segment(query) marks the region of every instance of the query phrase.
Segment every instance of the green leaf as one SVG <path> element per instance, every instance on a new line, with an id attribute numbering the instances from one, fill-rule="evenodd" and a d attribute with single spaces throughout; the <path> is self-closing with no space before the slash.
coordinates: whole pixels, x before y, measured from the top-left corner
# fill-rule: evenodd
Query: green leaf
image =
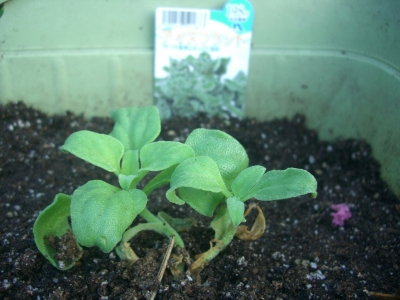
<path id="1" fill-rule="evenodd" d="M 39 251 L 50 261 L 52 265 L 61 270 L 66 270 L 71 268 L 79 258 L 71 259 L 68 264 L 64 260 L 62 264 L 56 257 L 56 251 L 46 243 L 45 238 L 50 236 L 59 237 L 71 230 L 68 220 L 70 213 L 71 196 L 60 193 L 56 195 L 56 196 L 53 202 L 40 213 L 33 226 L 34 240 Z M 81 249 L 79 245 L 76 243 L 76 248 Z"/>
<path id="2" fill-rule="evenodd" d="M 223 204 L 218 210 L 217 214 L 210 224 L 212 228 L 215 232 L 215 236 L 214 236 L 216 240 L 223 240 L 224 237 L 229 230 L 232 225 L 232 220 L 229 214 L 227 207 Z"/>
<path id="3" fill-rule="evenodd" d="M 121 187 L 125 190 L 129 190 L 132 183 L 138 176 L 139 164 L 139 151 L 137 150 L 130 150 L 126 152 L 125 153 L 122 161 L 122 165 L 121 172 L 118 176 L 118 180 Z"/>
<path id="4" fill-rule="evenodd" d="M 213 215 L 216 208 L 225 198 L 222 193 L 218 193 L 207 191 L 190 188 L 183 187 L 178 189 L 180 198 L 184 200 L 190 207 L 199 213 L 203 215 L 211 217 Z"/>
<path id="5" fill-rule="evenodd" d="M 73 133 L 69 136 L 61 148 L 62 152 L 68 152 L 94 165 L 102 168 L 110 172 L 119 172 L 120 168 L 120 161 L 124 153 L 123 145 L 116 139 L 108 135 L 93 132 L 84 130 Z"/>
<path id="6" fill-rule="evenodd" d="M 214 73 L 215 73 L 219 75 L 225 74 L 227 70 L 227 68 L 231 59 L 232 58 L 221 58 L 217 60 L 218 62 L 218 64 L 214 66 Z"/>
<path id="7" fill-rule="evenodd" d="M 140 150 L 145 145 L 155 140 L 159 134 L 161 129 L 159 113 L 157 108 L 153 106 L 150 107 L 138 108 L 133 107 L 129 108 L 124 108 L 112 111 L 111 114 L 112 119 L 116 122 L 110 135 L 119 140 L 123 144 L 125 151 L 132 150 Z"/>
<path id="8" fill-rule="evenodd" d="M 146 207 L 147 199 L 146 195 L 140 190 L 128 190 L 130 191 L 121 190 L 100 180 L 94 180 L 87 183 L 76 190 L 72 196 L 71 209 L 71 213 L 72 229 L 76 236 L 79 243 L 87 247 L 96 246 L 106 253 L 110 252 L 121 239 L 124 232 L 142 210 Z"/>
<path id="9" fill-rule="evenodd" d="M 227 206 L 231 220 L 235 227 L 236 227 L 243 221 L 244 217 L 243 218 L 245 207 L 244 209 L 244 204 L 239 198 L 235 197 L 232 197 L 227 199 Z"/>
<path id="10" fill-rule="evenodd" d="M 139 165 L 139 151 L 137 150 L 128 150 L 130 151 L 126 151 L 123 157 L 122 163 L 121 174 L 128 175 L 135 175 L 138 173 Z"/>
<path id="11" fill-rule="evenodd" d="M 182 204 L 186 202 L 196 210 L 202 214 L 209 215 L 214 211 L 215 207 L 219 202 L 215 205 L 214 201 L 219 200 L 220 196 L 216 197 L 213 193 L 216 194 L 221 193 L 229 197 L 230 195 L 224 183 L 216 163 L 210 158 L 206 156 L 199 156 L 197 157 L 189 158 L 178 165 L 171 177 L 171 186 L 166 195 L 168 200 L 177 204 Z M 180 198 L 175 194 L 177 189 L 183 190 Z M 212 193 L 206 193 L 196 192 L 183 188 L 188 188 Z M 204 194 L 200 199 L 199 194 Z"/>
<path id="12" fill-rule="evenodd" d="M 123 190 L 129 190 L 131 185 L 138 176 L 136 175 L 129 175 L 119 174 L 118 177 L 118 181 L 120 185 Z"/>
<path id="13" fill-rule="evenodd" d="M 259 181 L 250 192 L 256 199 L 266 201 L 286 199 L 310 193 L 311 193 L 315 199 L 317 192 L 317 181 L 310 173 L 301 169 L 289 168 L 285 170 L 276 170 L 270 171 L 264 174 Z"/>
<path id="14" fill-rule="evenodd" d="M 143 147 L 141 151 L 140 151 L 141 169 L 151 171 L 160 171 L 168 168 L 181 162 L 186 159 L 194 156 L 194 153 L 191 147 L 187 145 L 177 142 L 162 141 L 158 142 L 151 143 Z"/>
<path id="15" fill-rule="evenodd" d="M 186 144 L 192 147 L 196 156 L 207 156 L 213 159 L 217 164 L 226 186 L 230 187 L 233 181 L 241 171 L 245 169 L 248 165 L 249 160 L 246 152 L 242 145 L 235 139 L 222 131 L 205 129 L 200 128 L 193 131 L 188 137 L 186 141 Z"/>
<path id="16" fill-rule="evenodd" d="M 266 169 L 261 166 L 252 166 L 244 170 L 236 177 L 231 186 L 233 194 L 237 197 L 244 201 L 250 199 L 246 196 L 253 187 L 260 179 L 264 173 Z"/>

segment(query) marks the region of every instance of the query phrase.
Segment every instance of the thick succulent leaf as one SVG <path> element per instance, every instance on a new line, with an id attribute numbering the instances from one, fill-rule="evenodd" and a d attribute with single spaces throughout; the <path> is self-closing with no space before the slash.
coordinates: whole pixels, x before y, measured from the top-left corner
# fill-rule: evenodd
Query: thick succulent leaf
<path id="1" fill-rule="evenodd" d="M 126 151 L 123 157 L 121 170 L 121 174 L 128 175 L 135 175 L 138 173 L 139 165 L 139 151 L 137 150 L 128 150 L 130 151 Z"/>
<path id="2" fill-rule="evenodd" d="M 54 237 L 59 237 L 65 234 L 69 230 L 71 230 L 68 220 L 70 213 L 70 209 L 71 197 L 61 193 L 57 194 L 52 204 L 51 204 L 42 211 L 36 220 L 33 227 L 34 239 L 38 250 L 50 261 L 52 265 L 61 270 L 66 270 L 72 267 L 79 258 L 77 257 L 66 263 L 67 262 L 60 263 L 56 258 L 56 251 L 44 240 L 51 235 Z M 77 243 L 75 246 L 79 249 L 81 248 Z"/>
<path id="3" fill-rule="evenodd" d="M 310 193 L 311 193 L 315 199 L 317 192 L 317 181 L 310 173 L 301 169 L 289 168 L 285 170 L 276 170 L 270 171 L 264 174 L 259 181 L 253 188 L 250 193 L 257 199 L 266 201 L 286 199 Z"/>
<path id="4" fill-rule="evenodd" d="M 265 172 L 265 168 L 261 166 L 252 166 L 244 170 L 236 177 L 231 186 L 232 191 L 235 196 L 239 198 L 243 201 L 248 200 L 248 194 L 253 187 L 258 182 Z"/>
<path id="5" fill-rule="evenodd" d="M 118 181 L 120 185 L 123 190 L 129 190 L 132 183 L 137 179 L 137 175 L 129 175 L 119 174 L 118 177 Z"/>
<path id="6" fill-rule="evenodd" d="M 130 191 L 121 190 L 100 180 L 94 180 L 87 183 L 76 190 L 72 196 L 71 209 L 71 214 L 72 228 L 79 243 L 87 247 L 96 246 L 106 253 L 110 252 L 121 239 L 123 234 L 128 227 L 139 213 L 146 207 L 147 199 L 146 195 L 140 190 L 128 190 Z"/>
<path id="7" fill-rule="evenodd" d="M 197 189 L 189 188 L 181 187 L 183 188 L 179 188 L 179 197 L 185 201 L 190 207 L 199 213 L 203 215 L 211 217 L 213 215 L 216 208 L 224 199 L 224 195 L 222 193 L 218 193 L 207 191 Z"/>
<path id="8" fill-rule="evenodd" d="M 185 143 L 192 147 L 196 156 L 207 156 L 211 158 L 216 162 L 226 185 L 229 188 L 231 184 L 238 174 L 248 166 L 249 159 L 245 150 L 239 142 L 231 136 L 219 130 L 212 130 L 200 128 L 193 131 L 188 137 Z"/>
<path id="9" fill-rule="evenodd" d="M 188 145 L 177 142 L 164 141 L 160 141 L 145 145 L 140 151 L 141 169 L 151 171 L 160 171 L 168 168 L 181 162 L 186 159 L 194 156 L 193 149 Z"/>
<path id="10" fill-rule="evenodd" d="M 126 152 L 125 151 L 122 162 L 121 172 L 118 176 L 118 180 L 121 187 L 125 190 L 129 190 L 132 183 L 138 176 L 139 164 L 139 151 L 137 150 L 130 150 Z"/>
<path id="11" fill-rule="evenodd" d="M 120 141 L 108 135 L 93 132 L 84 130 L 73 133 L 69 136 L 61 148 L 62 152 L 68 152 L 94 165 L 102 168 L 110 172 L 119 172 L 120 168 L 120 162 L 124 153 L 124 148 Z"/>
<path id="12" fill-rule="evenodd" d="M 159 113 L 157 108 L 153 106 L 150 107 L 136 108 L 135 107 L 118 109 L 111 112 L 111 116 L 115 123 L 114 127 L 110 135 L 119 140 L 123 144 L 125 151 L 132 150 L 140 150 L 145 145 L 155 140 L 159 134 L 161 129 Z"/>
<path id="13" fill-rule="evenodd" d="M 243 221 L 244 217 L 243 218 L 244 212 L 244 204 L 239 198 L 235 197 L 232 197 L 227 199 L 227 206 L 233 225 L 236 227 Z"/>
<path id="14" fill-rule="evenodd" d="M 229 229 L 232 225 L 232 220 L 229 214 L 229 212 L 226 206 L 222 205 L 218 210 L 217 214 L 210 224 L 212 228 L 215 232 L 215 234 L 214 238 L 217 240 L 222 240 L 223 238 L 229 230 Z"/>
<path id="15" fill-rule="evenodd" d="M 176 189 L 187 188 L 199 190 L 206 192 L 212 192 L 208 194 L 204 193 L 207 195 L 222 193 L 228 197 L 230 194 L 227 190 L 216 163 L 210 158 L 206 156 L 200 156 L 196 157 L 190 158 L 178 165 L 171 177 L 171 186 L 166 195 L 168 200 L 177 204 L 182 204 L 186 202 L 201 213 L 208 215 L 215 209 L 213 201 L 216 199 L 215 196 L 204 196 L 202 199 L 196 198 L 199 193 L 189 192 L 183 189 L 184 197 L 179 198 L 176 194 Z M 210 199 L 205 203 L 201 203 L 207 199 Z"/>

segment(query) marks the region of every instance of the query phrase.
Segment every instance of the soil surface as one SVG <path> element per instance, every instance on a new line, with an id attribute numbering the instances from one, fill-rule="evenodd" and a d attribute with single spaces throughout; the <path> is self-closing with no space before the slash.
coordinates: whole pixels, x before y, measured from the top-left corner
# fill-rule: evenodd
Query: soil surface
<path id="1" fill-rule="evenodd" d="M 149 232 L 141 233 L 130 242 L 141 259 L 131 267 L 127 267 L 113 252 L 106 254 L 95 248 L 85 248 L 80 264 L 67 271 L 58 271 L 38 252 L 33 239 L 32 227 L 39 212 L 52 202 L 56 193 L 72 194 L 76 188 L 92 179 L 100 179 L 116 184 L 113 175 L 60 151 L 60 147 L 71 133 L 83 129 L 109 134 L 113 126 L 112 119 L 96 118 L 90 120 L 68 113 L 58 116 L 50 116 L 19 103 L 0 106 L 1 125 L 0 130 L 0 299 L 148 299 L 152 289 L 158 290 L 156 299 L 372 299 L 368 291 L 395 295 L 400 286 L 400 203 L 380 178 L 379 165 L 371 156 L 371 147 L 363 140 L 338 140 L 332 143 L 319 141 L 316 132 L 306 128 L 304 118 L 298 115 L 292 120 L 283 119 L 266 122 L 247 120 L 208 118 L 201 116 L 191 119 L 176 118 L 163 122 L 160 139 L 183 141 L 193 129 L 200 127 L 221 129 L 238 139 L 248 151 L 251 165 L 260 164 L 270 170 L 291 167 L 306 168 L 318 179 L 318 195 L 316 199 L 306 196 L 283 201 L 259 202 L 267 221 L 267 230 L 258 241 L 244 241 L 236 239 L 201 272 L 202 284 L 197 284 L 188 274 L 174 280 L 168 268 L 160 284 L 156 279 L 168 242 L 163 236 Z M 189 210 L 187 206 L 170 205 L 161 192 L 149 200 L 149 210 L 155 213 L 162 210 L 175 217 L 191 217 L 196 221 L 196 225 L 182 235 L 191 257 L 208 249 L 213 232 L 209 225 L 211 220 Z M 342 226 L 332 225 L 331 204 L 347 203 L 353 216 Z M 256 217 L 255 211 L 246 219 L 250 226 Z"/>

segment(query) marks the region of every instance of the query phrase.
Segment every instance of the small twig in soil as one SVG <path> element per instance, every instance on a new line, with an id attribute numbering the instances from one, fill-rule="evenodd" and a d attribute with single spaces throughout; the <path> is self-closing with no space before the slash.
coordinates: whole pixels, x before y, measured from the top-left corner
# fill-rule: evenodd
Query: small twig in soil
<path id="1" fill-rule="evenodd" d="M 170 243 L 164 256 L 163 261 L 160 268 L 157 278 L 159 282 L 161 282 L 166 269 L 167 264 L 171 254 L 175 241 L 175 236 L 172 236 Z M 153 290 L 151 295 L 150 300 L 154 300 L 157 293 L 157 291 L 155 290 Z"/>
<path id="2" fill-rule="evenodd" d="M 397 292 L 396 295 L 387 294 L 378 292 L 368 292 L 368 295 L 371 296 L 383 299 L 400 299 L 400 296 Z"/>

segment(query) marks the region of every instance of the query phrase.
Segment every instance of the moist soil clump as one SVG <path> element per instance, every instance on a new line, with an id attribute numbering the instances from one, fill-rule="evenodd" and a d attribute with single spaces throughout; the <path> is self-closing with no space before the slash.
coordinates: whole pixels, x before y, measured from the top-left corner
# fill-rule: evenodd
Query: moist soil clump
<path id="1" fill-rule="evenodd" d="M 78 260 L 82 255 L 82 250 L 77 245 L 75 236 L 70 229 L 65 234 L 60 237 L 55 237 L 52 235 L 45 237 L 45 243 L 55 250 L 54 259 L 58 262 L 58 266 L 61 267 L 60 265 L 63 264 L 63 269 L 67 265 L 71 264 Z"/>
<path id="2" fill-rule="evenodd" d="M 263 165 L 269 170 L 292 167 L 303 168 L 312 173 L 318 181 L 318 195 L 316 199 L 305 196 L 282 201 L 258 202 L 265 215 L 267 226 L 264 235 L 256 241 L 235 240 L 201 272 L 201 285 L 186 273 L 175 279 L 168 268 L 160 284 L 156 279 L 168 242 L 163 236 L 150 232 L 139 233 L 130 243 L 141 259 L 131 267 L 120 261 L 114 252 L 106 254 L 95 248 L 85 248 L 79 263 L 69 271 L 58 271 L 38 252 L 33 239 L 32 227 L 40 211 L 52 202 L 57 193 L 72 194 L 75 189 L 89 180 L 100 179 L 113 184 L 117 184 L 113 174 L 108 173 L 68 154 L 63 154 L 59 149 L 69 135 L 75 131 L 85 129 L 108 134 L 114 125 L 109 118 L 95 118 L 88 120 L 68 112 L 62 115 L 50 116 L 19 103 L 0 106 L 1 123 L 0 150 L 0 299 L 149 299 L 152 289 L 157 291 L 156 299 L 372 299 L 367 293 L 371 291 L 395 295 L 400 286 L 400 209 L 398 200 L 380 178 L 379 165 L 371 156 L 371 148 L 365 141 L 350 139 L 327 142 L 318 140 L 317 132 L 307 129 L 303 116 L 266 122 L 250 120 L 207 118 L 201 114 L 191 119 L 177 118 L 163 121 L 160 140 L 184 141 L 192 130 L 199 127 L 221 129 L 234 137 L 245 147 L 250 159 L 250 165 Z M 209 227 L 211 219 L 195 213 L 186 206 L 171 205 L 165 198 L 163 190 L 149 198 L 148 208 L 154 213 L 164 211 L 173 217 L 192 218 L 195 222 L 194 226 L 182 234 L 190 258 L 207 250 L 214 231 Z M 331 204 L 347 203 L 353 216 L 342 226 L 332 225 Z M 247 224 L 250 228 L 257 215 L 255 210 L 247 218 Z"/>

